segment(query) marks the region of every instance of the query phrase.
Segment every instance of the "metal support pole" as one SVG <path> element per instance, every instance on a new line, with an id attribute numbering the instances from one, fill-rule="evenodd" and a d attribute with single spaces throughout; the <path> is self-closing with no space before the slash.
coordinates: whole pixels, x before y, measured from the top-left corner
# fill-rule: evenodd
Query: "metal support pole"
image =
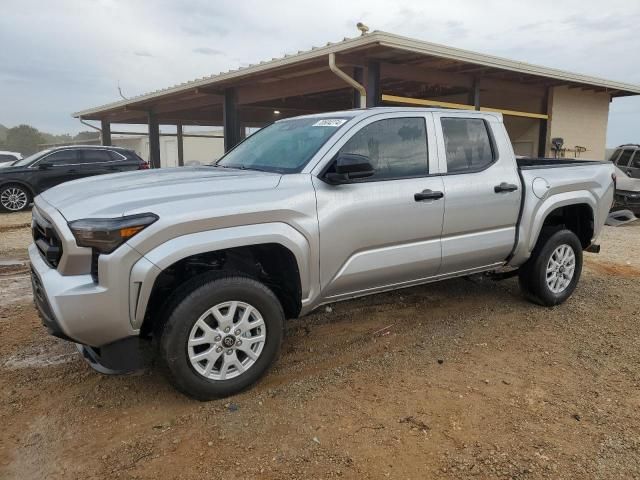
<path id="1" fill-rule="evenodd" d="M 156 116 L 151 110 L 148 114 L 148 123 L 149 145 L 149 160 L 152 168 L 161 168 L 160 149 L 160 143 L 159 124 Z"/>
<path id="2" fill-rule="evenodd" d="M 538 147 L 538 157 L 546 157 L 547 153 L 547 139 L 549 127 L 550 118 L 545 119 L 541 119 L 540 122 L 539 138 Z M 545 92 L 542 102 L 543 112 L 548 115 L 550 110 L 550 99 L 553 97 L 550 95 L 551 87 L 548 87 Z"/>
<path id="3" fill-rule="evenodd" d="M 480 79 L 476 77 L 473 81 L 472 90 L 470 94 L 470 104 L 474 105 L 475 110 L 479 111 L 481 107 L 480 106 Z"/>
<path id="4" fill-rule="evenodd" d="M 381 105 L 380 73 L 380 62 L 370 61 L 367 66 L 366 98 L 366 107 L 373 107 Z"/>
<path id="5" fill-rule="evenodd" d="M 108 120 L 102 119 L 101 122 L 101 135 L 102 145 L 107 146 L 111 146 L 112 144 L 111 133 L 110 123 Z"/>
<path id="6" fill-rule="evenodd" d="M 363 68 L 359 67 L 355 67 L 353 72 L 353 76 L 354 80 L 360 84 L 364 84 L 364 75 Z M 352 108 L 361 108 L 361 94 L 356 88 L 353 92 L 352 104 Z"/>
<path id="7" fill-rule="evenodd" d="M 228 88 L 224 91 L 223 114 L 224 145 L 225 153 L 231 149 L 241 141 L 241 135 L 236 92 L 234 88 Z"/>
<path id="8" fill-rule="evenodd" d="M 178 166 L 184 166 L 184 162 L 183 141 L 183 127 L 181 122 L 177 122 L 176 127 L 177 148 L 178 158 Z"/>

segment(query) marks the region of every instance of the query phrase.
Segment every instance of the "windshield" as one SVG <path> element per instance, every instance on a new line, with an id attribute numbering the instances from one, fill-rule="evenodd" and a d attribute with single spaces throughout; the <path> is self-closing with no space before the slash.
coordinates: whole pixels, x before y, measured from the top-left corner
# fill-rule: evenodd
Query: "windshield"
<path id="1" fill-rule="evenodd" d="M 27 157 L 17 161 L 11 164 L 11 166 L 16 167 L 22 167 L 30 165 L 33 162 L 39 158 L 51 152 L 51 150 L 43 150 L 45 151 L 38 152 L 31 155 Z"/>
<path id="2" fill-rule="evenodd" d="M 326 141 L 348 121 L 349 117 L 308 117 L 281 121 L 268 126 L 253 134 L 217 162 L 216 166 L 229 168 L 250 169 L 281 173 L 290 173 L 299 172 Z"/>

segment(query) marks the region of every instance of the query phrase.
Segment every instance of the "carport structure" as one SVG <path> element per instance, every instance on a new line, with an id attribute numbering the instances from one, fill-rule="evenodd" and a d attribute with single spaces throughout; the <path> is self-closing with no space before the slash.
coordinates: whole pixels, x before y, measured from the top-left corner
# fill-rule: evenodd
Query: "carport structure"
<path id="1" fill-rule="evenodd" d="M 101 121 L 102 143 L 110 145 L 112 124 L 146 124 L 148 128 L 150 161 L 155 168 L 160 166 L 160 124 L 177 126 L 178 158 L 180 166 L 184 162 L 182 145 L 183 127 L 189 125 L 223 126 L 226 151 L 242 140 L 246 127 L 261 127 L 278 119 L 303 114 L 382 105 L 406 105 L 444 107 L 494 111 L 502 112 L 517 154 L 549 155 L 550 138 L 564 137 L 569 153 L 592 152 L 588 157 L 603 158 L 609 105 L 612 98 L 640 94 L 639 86 L 552 69 L 375 31 L 353 39 L 349 39 L 196 80 L 129 99 L 75 113 L 76 118 Z"/>

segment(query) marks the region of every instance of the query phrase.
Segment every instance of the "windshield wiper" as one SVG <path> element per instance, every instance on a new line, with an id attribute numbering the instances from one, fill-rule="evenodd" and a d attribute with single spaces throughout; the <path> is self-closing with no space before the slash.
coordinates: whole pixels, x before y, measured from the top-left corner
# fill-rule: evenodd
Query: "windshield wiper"
<path id="1" fill-rule="evenodd" d="M 217 164 L 214 166 L 218 167 L 234 169 L 243 170 L 248 170 L 264 172 L 269 173 L 275 173 L 271 170 L 269 170 L 256 167 L 248 167 L 244 165 L 219 165 Z"/>

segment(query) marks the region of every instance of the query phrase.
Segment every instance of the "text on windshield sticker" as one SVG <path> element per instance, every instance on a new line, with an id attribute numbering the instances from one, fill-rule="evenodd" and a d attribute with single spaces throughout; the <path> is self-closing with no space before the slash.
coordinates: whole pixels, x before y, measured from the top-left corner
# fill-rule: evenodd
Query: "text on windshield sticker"
<path id="1" fill-rule="evenodd" d="M 322 119 L 313 124 L 312 126 L 327 127 L 338 127 L 344 124 L 347 121 L 344 119 Z"/>

